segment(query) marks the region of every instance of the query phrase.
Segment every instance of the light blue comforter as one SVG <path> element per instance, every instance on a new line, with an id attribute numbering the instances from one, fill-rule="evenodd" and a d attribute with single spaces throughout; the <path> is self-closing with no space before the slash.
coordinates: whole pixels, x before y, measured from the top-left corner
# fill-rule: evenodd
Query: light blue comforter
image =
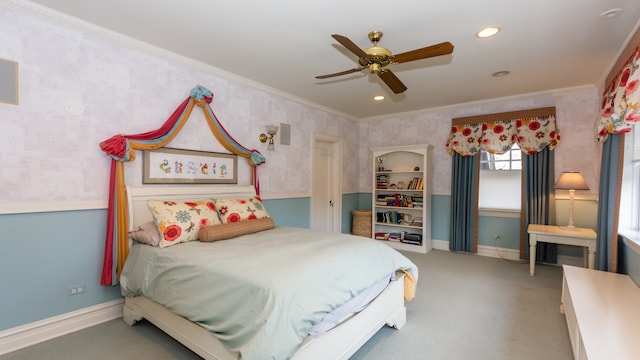
<path id="1" fill-rule="evenodd" d="M 344 303 L 380 279 L 400 269 L 411 271 L 417 280 L 417 268 L 410 260 L 381 242 L 356 236 L 318 232 L 300 228 L 278 227 L 270 230 L 213 243 L 189 242 L 165 248 L 137 245 L 133 246 L 121 275 L 120 281 L 123 296 L 143 295 L 213 332 L 229 350 L 240 352 L 242 359 L 287 359 L 292 355 L 314 325 L 321 321 L 323 316 Z"/>

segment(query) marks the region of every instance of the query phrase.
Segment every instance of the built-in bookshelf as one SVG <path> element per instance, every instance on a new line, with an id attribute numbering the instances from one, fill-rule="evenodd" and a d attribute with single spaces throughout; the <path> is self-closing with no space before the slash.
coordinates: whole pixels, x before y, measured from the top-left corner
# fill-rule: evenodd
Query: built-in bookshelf
<path id="1" fill-rule="evenodd" d="M 382 241 L 396 249 L 426 253 L 432 249 L 430 233 L 431 203 L 431 154 L 433 145 L 420 145 L 400 146 L 371 149 L 373 157 L 372 225 L 372 235 L 374 239 Z"/>

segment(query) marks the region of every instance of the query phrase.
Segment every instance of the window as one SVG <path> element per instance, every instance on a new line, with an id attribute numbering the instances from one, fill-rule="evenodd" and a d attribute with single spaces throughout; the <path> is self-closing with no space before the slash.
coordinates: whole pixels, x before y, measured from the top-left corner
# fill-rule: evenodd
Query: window
<path id="1" fill-rule="evenodd" d="M 481 161 L 480 170 L 522 170 L 522 154 L 518 145 L 514 144 L 511 149 L 503 154 L 491 154 L 485 151 L 481 151 Z"/>
<path id="2" fill-rule="evenodd" d="M 623 177 L 621 191 L 621 195 L 620 214 L 629 214 L 629 216 L 620 216 L 620 227 L 629 228 L 636 230 L 640 230 L 640 127 L 634 125 L 632 131 L 625 135 L 625 150 L 623 168 Z"/>
<path id="3" fill-rule="evenodd" d="M 503 154 L 491 154 L 485 151 L 481 151 L 479 191 L 479 209 L 521 210 L 521 185 L 522 153 L 517 144 L 514 144 L 511 149 Z"/>

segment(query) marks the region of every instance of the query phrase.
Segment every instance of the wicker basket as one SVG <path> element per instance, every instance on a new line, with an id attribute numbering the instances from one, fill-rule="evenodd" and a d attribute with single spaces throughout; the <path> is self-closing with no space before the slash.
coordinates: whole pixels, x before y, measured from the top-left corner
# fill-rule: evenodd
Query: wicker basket
<path id="1" fill-rule="evenodd" d="M 353 210 L 352 213 L 352 234 L 355 235 L 371 238 L 372 236 L 372 210 Z"/>

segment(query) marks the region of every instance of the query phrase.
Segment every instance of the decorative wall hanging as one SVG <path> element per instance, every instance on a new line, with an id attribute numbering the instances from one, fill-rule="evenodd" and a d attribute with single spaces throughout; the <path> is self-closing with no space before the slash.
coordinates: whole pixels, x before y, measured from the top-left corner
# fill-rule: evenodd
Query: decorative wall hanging
<path id="1" fill-rule="evenodd" d="M 145 133 L 129 135 L 116 135 L 100 143 L 100 148 L 112 158 L 110 175 L 109 202 L 107 217 L 107 231 L 105 245 L 105 253 L 101 281 L 101 285 L 115 285 L 128 254 L 128 223 L 124 176 L 124 162 L 135 160 L 135 150 L 151 150 L 163 147 L 173 140 L 180 131 L 188 119 L 195 105 L 202 109 L 210 129 L 216 138 L 227 150 L 241 157 L 245 157 L 253 168 L 253 184 L 258 195 L 260 193 L 257 167 L 267 161 L 258 150 L 250 150 L 244 147 L 231 137 L 218 120 L 209 105 L 213 98 L 213 92 L 201 86 L 197 86 L 191 90 L 190 96 L 182 102 L 170 117 L 160 128 Z"/>
<path id="2" fill-rule="evenodd" d="M 143 183 L 148 184 L 156 183 L 173 184 L 195 183 L 200 184 L 237 184 L 237 155 L 221 153 L 167 148 L 162 148 L 155 150 L 144 150 L 143 155 Z"/>

